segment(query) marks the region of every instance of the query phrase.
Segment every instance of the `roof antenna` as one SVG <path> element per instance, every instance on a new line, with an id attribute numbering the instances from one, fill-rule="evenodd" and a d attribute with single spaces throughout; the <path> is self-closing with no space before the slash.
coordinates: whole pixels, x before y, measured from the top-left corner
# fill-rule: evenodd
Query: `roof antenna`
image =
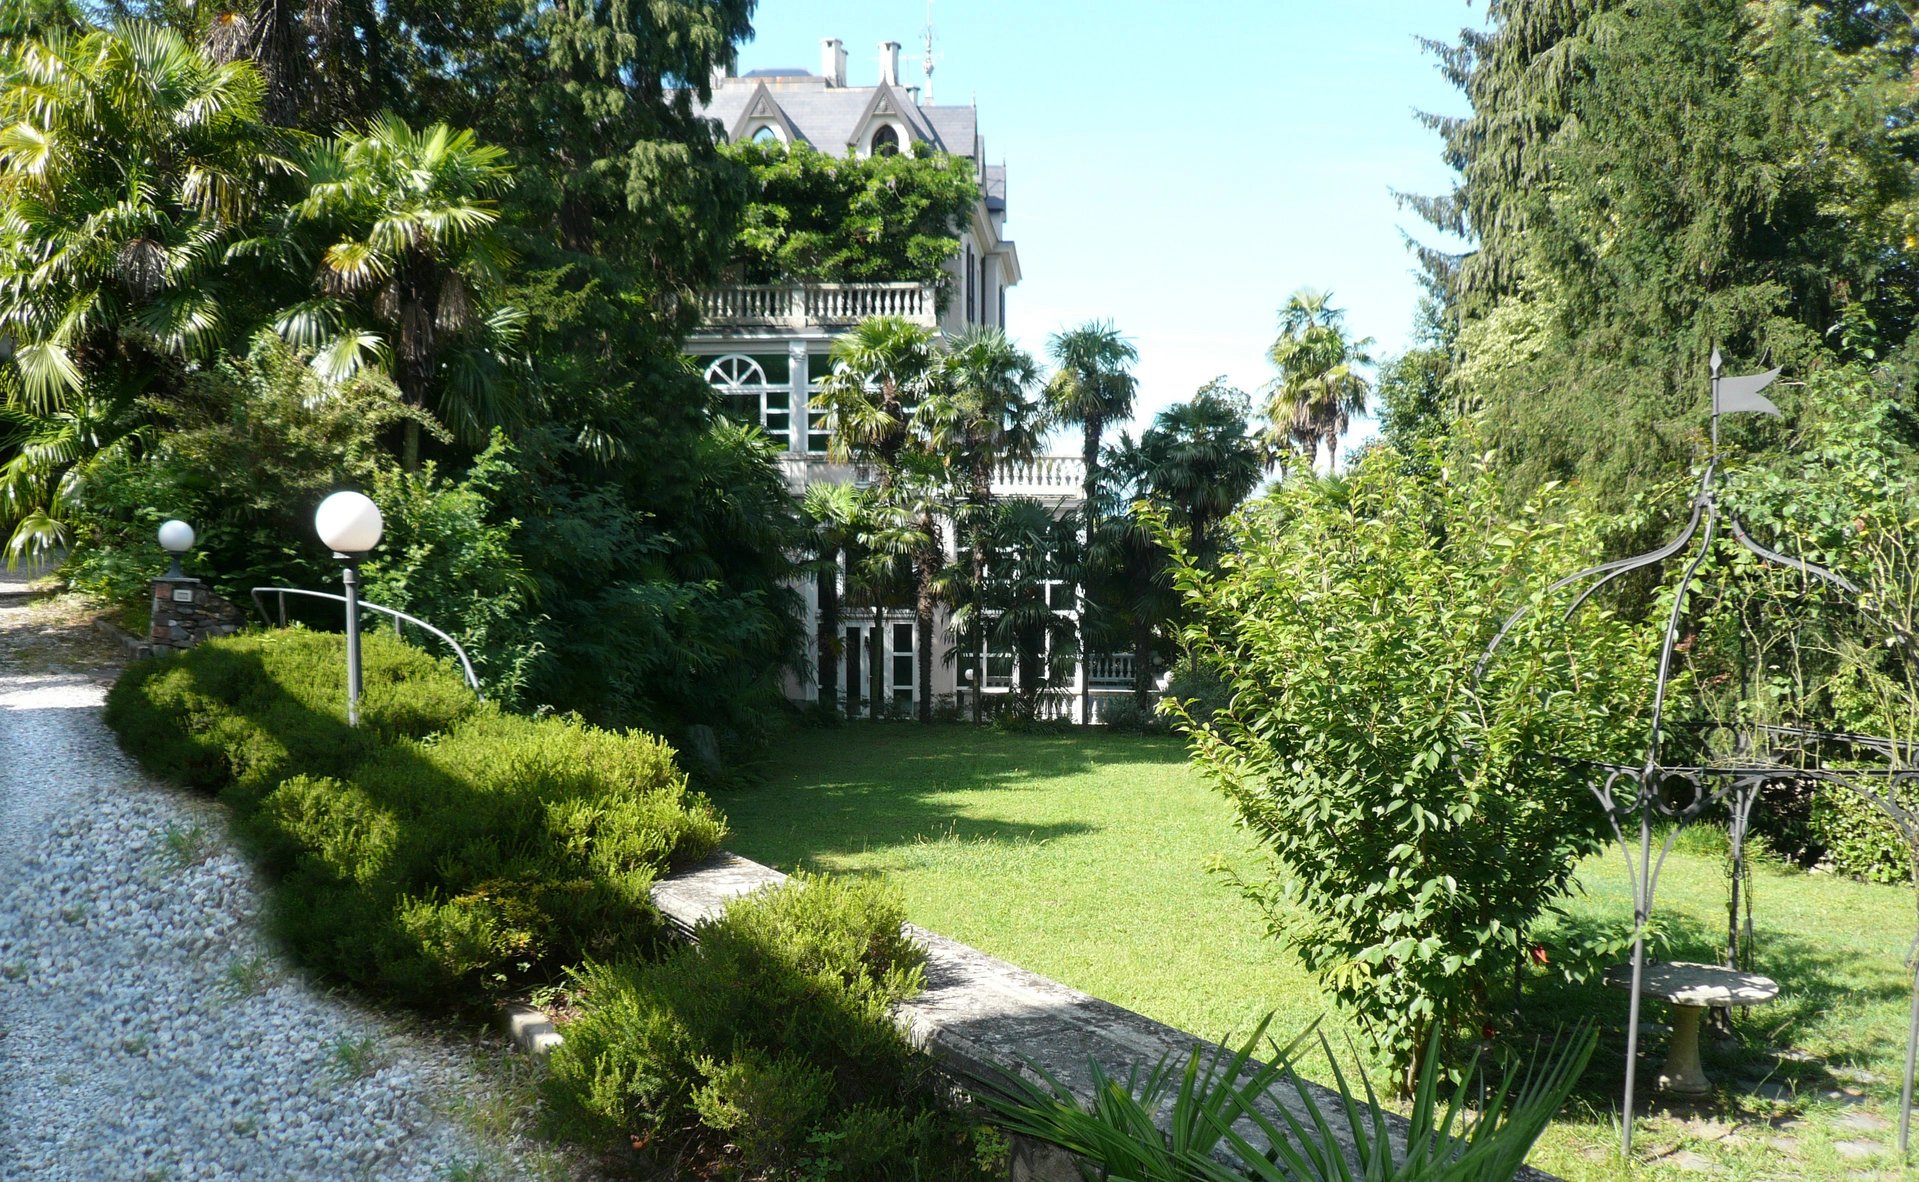
<path id="1" fill-rule="evenodd" d="M 924 55 L 922 61 L 925 89 L 925 101 L 928 106 L 932 105 L 934 98 L 933 79 L 937 58 L 934 49 L 934 33 L 933 12 L 934 0 L 927 0 L 927 18 L 924 34 Z"/>

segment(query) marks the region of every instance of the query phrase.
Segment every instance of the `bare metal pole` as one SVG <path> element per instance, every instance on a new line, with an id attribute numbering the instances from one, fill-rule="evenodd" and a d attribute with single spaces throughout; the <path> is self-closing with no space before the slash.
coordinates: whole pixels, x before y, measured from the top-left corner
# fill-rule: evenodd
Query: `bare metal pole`
<path id="1" fill-rule="evenodd" d="M 1641 995 L 1645 958 L 1644 935 L 1649 916 L 1649 903 L 1651 888 L 1651 817 L 1642 804 L 1640 815 L 1640 846 L 1639 881 L 1636 885 L 1635 927 L 1623 1098 L 1621 1155 L 1623 1161 L 1630 1161 L 1633 1126 Z"/>
<path id="2" fill-rule="evenodd" d="M 1908 1151 L 1914 1094 L 1914 1081 L 1915 1069 L 1919 1067 L 1919 964 L 1916 964 L 1914 985 L 1909 1019 L 1908 1040 L 1902 1083 L 1902 1096 L 1898 1143 L 1902 1159 Z"/>
<path id="3" fill-rule="evenodd" d="M 362 673 L 359 622 L 357 555 L 336 554 L 344 563 L 343 580 L 346 598 L 345 632 L 347 655 L 347 713 L 350 726 L 357 726 L 359 719 L 359 702 L 362 691 Z"/>

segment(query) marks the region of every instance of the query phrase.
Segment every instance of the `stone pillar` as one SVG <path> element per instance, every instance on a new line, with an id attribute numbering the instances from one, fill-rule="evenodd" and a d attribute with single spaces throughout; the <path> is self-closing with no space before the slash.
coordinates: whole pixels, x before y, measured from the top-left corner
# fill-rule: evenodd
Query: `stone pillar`
<path id="1" fill-rule="evenodd" d="M 197 579 L 163 577 L 154 580 L 152 586 L 152 608 L 148 642 L 156 652 L 184 650 L 211 636 L 230 635 L 238 630 L 244 618 L 241 611 Z"/>
<path id="2" fill-rule="evenodd" d="M 804 340 L 788 341 L 789 365 L 789 403 L 790 415 L 789 454 L 804 456 L 809 451 L 810 417 L 810 360 L 807 344 Z"/>

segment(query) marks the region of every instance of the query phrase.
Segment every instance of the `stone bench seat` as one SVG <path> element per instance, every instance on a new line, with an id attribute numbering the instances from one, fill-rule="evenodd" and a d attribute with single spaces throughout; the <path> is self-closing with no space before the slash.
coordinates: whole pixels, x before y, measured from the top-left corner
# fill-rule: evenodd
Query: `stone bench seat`
<path id="1" fill-rule="evenodd" d="M 1640 994 L 1669 1002 L 1673 1007 L 1673 1026 L 1667 1061 L 1658 1080 L 1659 1090 L 1676 1095 L 1696 1097 L 1710 1094 L 1713 1087 L 1702 1066 L 1699 1051 L 1699 1025 L 1707 1006 L 1752 1006 L 1770 1001 L 1779 993 L 1779 985 L 1772 979 L 1753 973 L 1713 965 L 1688 962 L 1652 962 L 1642 967 Z M 1603 978 L 1608 986 L 1630 990 L 1632 981 L 1631 965 L 1618 965 L 1607 970 Z"/>

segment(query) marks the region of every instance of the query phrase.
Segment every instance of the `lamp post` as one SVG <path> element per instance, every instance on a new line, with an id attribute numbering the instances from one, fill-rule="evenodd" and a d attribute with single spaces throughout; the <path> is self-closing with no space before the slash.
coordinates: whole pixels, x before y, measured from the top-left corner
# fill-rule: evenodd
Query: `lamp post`
<path id="1" fill-rule="evenodd" d="M 346 621 L 348 720 L 350 725 L 357 726 L 359 701 L 362 685 L 358 614 L 358 565 L 364 555 L 378 544 L 383 530 L 383 519 L 378 507 L 367 497 L 355 490 L 331 494 L 320 503 L 315 516 L 316 532 L 344 567 L 343 576 L 346 600 Z"/>
<path id="2" fill-rule="evenodd" d="M 183 555 L 191 549 L 196 539 L 195 532 L 189 524 L 176 518 L 163 523 L 156 532 L 160 545 L 171 555 L 171 564 L 164 577 L 172 581 L 186 578 L 181 564 Z"/>

